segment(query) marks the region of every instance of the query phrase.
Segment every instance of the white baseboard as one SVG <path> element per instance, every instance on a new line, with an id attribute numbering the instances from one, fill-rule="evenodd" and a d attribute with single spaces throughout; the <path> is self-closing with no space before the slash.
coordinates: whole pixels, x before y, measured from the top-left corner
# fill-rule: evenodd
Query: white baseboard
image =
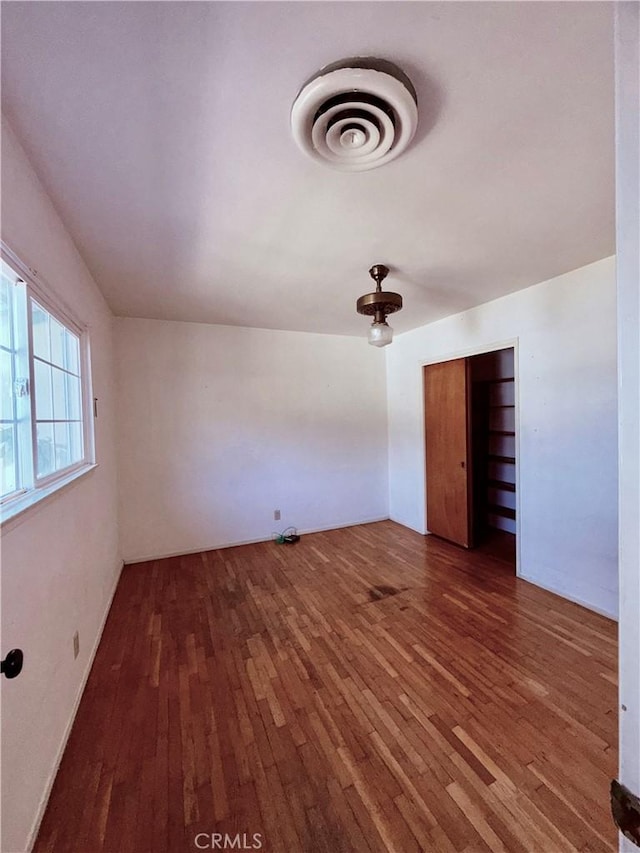
<path id="1" fill-rule="evenodd" d="M 264 537 L 260 538 L 205 545 L 196 548 L 168 553 L 155 554 L 124 559 L 124 564 L 128 565 L 180 556 L 186 556 L 207 551 L 216 550 L 271 541 L 273 536 Z M 304 535 L 338 529 L 389 520 L 388 516 L 368 518 L 355 521 L 336 523 L 325 526 L 306 529 L 296 529 L 299 535 Z"/>
<path id="2" fill-rule="evenodd" d="M 318 527 L 311 529 L 298 530 L 297 532 L 302 535 L 340 529 L 352 526 L 356 526 L 390 520 L 389 516 L 379 517 L 367 518 L 357 521 L 329 525 L 322 527 Z"/>
<path id="3" fill-rule="evenodd" d="M 390 520 L 423 536 L 430 535 L 429 530 L 425 527 L 421 528 L 408 523 L 407 521 L 392 517 L 391 515 Z"/>
<path id="4" fill-rule="evenodd" d="M 121 561 L 120 567 L 116 575 L 93 647 L 89 655 L 86 667 L 79 686 L 68 723 L 63 735 L 53 767 L 46 784 L 28 839 L 26 851 L 30 853 L 36 840 L 58 770 L 72 729 L 75 719 L 102 635 L 125 561 Z"/>
<path id="5" fill-rule="evenodd" d="M 517 578 L 561 597 L 609 619 L 618 622 L 618 617 L 616 613 L 598 607 L 578 597 L 569 594 L 552 586 L 541 583 L 537 580 L 531 578 L 520 574 Z"/>

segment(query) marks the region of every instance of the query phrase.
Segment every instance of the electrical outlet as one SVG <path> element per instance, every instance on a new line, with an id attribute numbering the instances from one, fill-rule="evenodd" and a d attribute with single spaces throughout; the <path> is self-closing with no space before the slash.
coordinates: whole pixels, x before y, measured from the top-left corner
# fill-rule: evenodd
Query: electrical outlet
<path id="1" fill-rule="evenodd" d="M 274 512 L 274 520 L 279 521 L 281 518 L 281 513 L 279 509 L 275 509 Z"/>
<path id="2" fill-rule="evenodd" d="M 73 636 L 73 647 L 74 659 L 78 658 L 79 652 L 79 633 L 80 632 L 76 631 Z"/>

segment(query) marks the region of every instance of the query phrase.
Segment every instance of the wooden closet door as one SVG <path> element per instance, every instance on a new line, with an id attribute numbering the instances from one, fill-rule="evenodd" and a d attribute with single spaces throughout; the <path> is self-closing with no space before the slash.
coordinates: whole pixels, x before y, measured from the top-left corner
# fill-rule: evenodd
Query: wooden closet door
<path id="1" fill-rule="evenodd" d="M 469 463 L 469 380 L 467 359 L 464 358 L 425 366 L 424 377 L 427 496 L 427 527 L 430 532 L 467 548 L 471 545 L 470 480 Z"/>

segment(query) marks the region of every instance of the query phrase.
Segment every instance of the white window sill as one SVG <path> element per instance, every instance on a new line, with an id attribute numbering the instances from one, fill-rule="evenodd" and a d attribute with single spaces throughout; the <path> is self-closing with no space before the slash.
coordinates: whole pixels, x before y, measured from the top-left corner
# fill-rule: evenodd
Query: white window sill
<path id="1" fill-rule="evenodd" d="M 98 467 L 97 463 L 89 463 L 73 471 L 67 475 L 46 486 L 32 490 L 9 501 L 0 507 L 0 523 L 3 533 L 10 529 L 25 518 L 31 510 L 41 505 L 63 490 L 75 483 L 80 479 Z"/>

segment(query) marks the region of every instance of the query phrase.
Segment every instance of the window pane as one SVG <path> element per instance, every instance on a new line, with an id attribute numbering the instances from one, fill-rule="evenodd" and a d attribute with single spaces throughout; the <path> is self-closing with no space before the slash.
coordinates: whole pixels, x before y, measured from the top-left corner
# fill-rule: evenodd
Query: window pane
<path id="1" fill-rule="evenodd" d="M 14 420 L 13 397 L 13 384 L 12 355 L 4 350 L 0 350 L 0 418 L 3 420 Z"/>
<path id="2" fill-rule="evenodd" d="M 36 471 L 38 477 L 42 477 L 52 473 L 55 469 L 55 458 L 54 435 L 53 424 L 37 424 L 37 450 Z"/>
<path id="3" fill-rule="evenodd" d="M 51 362 L 61 367 L 65 367 L 65 339 L 66 333 L 64 327 L 56 320 L 51 316 L 49 316 L 50 328 L 51 354 Z"/>
<path id="4" fill-rule="evenodd" d="M 63 471 L 84 458 L 84 432 L 82 403 L 80 337 L 31 298 L 31 310 L 33 349 L 31 356 L 33 368 L 34 386 L 33 390 L 36 415 L 36 457 L 33 464 L 37 481 Z"/>
<path id="5" fill-rule="evenodd" d="M 49 315 L 32 300 L 32 323 L 33 345 L 34 355 L 49 361 L 51 361 L 49 327 Z"/>
<path id="6" fill-rule="evenodd" d="M 36 418 L 39 420 L 52 420 L 54 417 L 52 391 L 52 380 L 51 376 L 52 370 L 50 366 L 36 360 L 35 359 L 34 364 L 35 396 L 36 402 Z"/>
<path id="7" fill-rule="evenodd" d="M 79 339 L 72 333 L 65 329 L 66 362 L 66 369 L 78 376 L 80 372 L 79 367 Z"/>
<path id="8" fill-rule="evenodd" d="M 0 477 L 1 495 L 3 496 L 10 494 L 16 490 L 18 486 L 17 469 L 17 461 L 15 457 L 15 425 L 5 425 L 0 426 Z"/>
<path id="9" fill-rule="evenodd" d="M 55 423 L 54 427 L 55 449 L 55 470 L 59 470 L 66 467 L 70 464 L 69 429 L 69 423 Z"/>
<path id="10" fill-rule="evenodd" d="M 12 309 L 11 290 L 14 286 L 3 273 L 0 282 L 0 345 L 10 348 L 12 347 L 11 335 L 12 315 L 11 313 Z"/>
<path id="11" fill-rule="evenodd" d="M 69 423 L 69 432 L 70 440 L 69 444 L 70 448 L 70 463 L 74 463 L 83 459 L 84 455 L 83 443 L 82 424 L 80 423 Z"/>
<path id="12" fill-rule="evenodd" d="M 55 420 L 65 420 L 69 418 L 67 406 L 66 379 L 66 374 L 61 370 L 57 368 L 52 368 L 53 409 L 53 416 Z"/>
<path id="13" fill-rule="evenodd" d="M 78 377 L 65 374 L 67 403 L 68 409 L 68 416 L 70 420 L 81 420 L 81 402 L 80 381 Z"/>

